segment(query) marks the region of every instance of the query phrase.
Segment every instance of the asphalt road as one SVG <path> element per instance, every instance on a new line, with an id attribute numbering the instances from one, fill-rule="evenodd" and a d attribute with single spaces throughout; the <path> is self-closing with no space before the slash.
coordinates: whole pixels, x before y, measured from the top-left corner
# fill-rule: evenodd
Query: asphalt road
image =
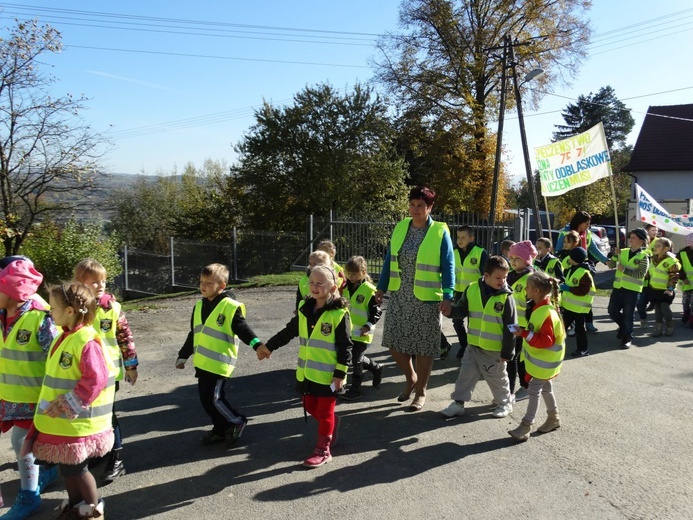
<path id="1" fill-rule="evenodd" d="M 607 298 L 597 297 L 594 307 L 598 333 L 589 335 L 591 356 L 566 362 L 555 386 L 562 422 L 561 429 L 518 445 L 507 433 L 522 417 L 527 401 L 518 403 L 508 419 L 491 418 L 491 394 L 483 381 L 478 385 L 465 417 L 446 420 L 437 412 L 445 407 L 458 372 L 457 346 L 448 360 L 435 362 L 425 409 L 414 414 L 396 400 L 404 380 L 379 342 L 380 328 L 370 354 L 378 361 L 386 363 L 385 379 L 377 391 L 367 383 L 362 401 L 337 405 L 342 419 L 339 444 L 333 450 L 333 461 L 320 468 L 307 471 L 298 464 L 311 453 L 316 436 L 315 422 L 306 422 L 293 384 L 297 341 L 274 353 L 271 359 L 259 363 L 251 349 L 244 347 L 227 392 L 235 406 L 252 419 L 236 447 L 201 446 L 198 439 L 210 426 L 200 406 L 191 365 L 182 371 L 173 369 L 176 354 L 186 335 L 193 298 L 166 302 L 147 312 L 130 313 L 141 362 L 141 378 L 136 385 L 119 391 L 117 405 L 125 439 L 126 475 L 102 489 L 109 519 L 293 518 L 312 519 L 324 518 L 539 519 L 683 519 L 693 517 L 693 399 L 693 329 L 683 329 L 679 320 L 673 338 L 651 338 L 638 329 L 633 349 L 619 350 L 614 325 L 606 315 Z M 281 328 L 290 317 L 295 293 L 293 288 L 239 291 L 238 298 L 246 303 L 250 324 L 265 339 Z M 5 502 L 11 504 L 19 486 L 8 434 L 0 437 L 0 475 Z M 45 493 L 43 510 L 32 519 L 52 519 L 65 493 L 60 483 Z M 448 319 L 443 328 L 452 342 L 455 334 Z M 541 423 L 546 415 L 542 403 L 537 419 Z M 679 299 L 673 307 L 680 317 Z M 575 349 L 572 337 L 567 349 Z"/>

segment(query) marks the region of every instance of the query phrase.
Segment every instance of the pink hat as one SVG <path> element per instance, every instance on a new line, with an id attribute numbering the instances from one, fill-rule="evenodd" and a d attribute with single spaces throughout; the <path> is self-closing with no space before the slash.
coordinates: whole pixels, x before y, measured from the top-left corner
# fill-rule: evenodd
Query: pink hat
<path id="1" fill-rule="evenodd" d="M 526 240 L 521 242 L 516 243 L 510 247 L 508 254 L 510 256 L 515 256 L 519 257 L 524 260 L 527 265 L 531 265 L 532 261 L 536 257 L 538 253 L 531 241 Z"/>
<path id="2" fill-rule="evenodd" d="M 43 279 L 43 275 L 37 271 L 31 262 L 27 260 L 18 259 L 7 265 L 0 273 L 0 291 L 15 301 L 25 301 L 35 294 Z"/>

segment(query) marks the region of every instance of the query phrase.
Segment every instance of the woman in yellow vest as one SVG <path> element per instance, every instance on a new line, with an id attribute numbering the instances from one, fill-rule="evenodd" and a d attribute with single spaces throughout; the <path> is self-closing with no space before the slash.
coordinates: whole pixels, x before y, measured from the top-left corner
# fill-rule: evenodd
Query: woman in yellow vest
<path id="1" fill-rule="evenodd" d="M 562 296 L 561 306 L 566 327 L 575 324 L 576 350 L 570 355 L 574 357 L 583 357 L 589 355 L 585 323 L 586 317 L 591 313 L 593 300 L 596 290 L 587 260 L 587 251 L 581 247 L 571 249 L 569 260 L 570 266 L 565 273 L 565 282 L 560 285 Z"/>
<path id="2" fill-rule="evenodd" d="M 629 249 L 621 250 L 617 247 L 611 261 L 612 265 L 616 270 L 613 287 L 608 306 L 608 312 L 611 318 L 618 326 L 617 336 L 620 340 L 620 347 L 627 350 L 632 344 L 634 314 L 638 298 L 643 289 L 644 279 L 649 267 L 649 256 L 647 252 L 647 244 L 648 238 L 644 229 L 640 228 L 632 231 L 628 234 Z"/>
<path id="3" fill-rule="evenodd" d="M 46 371 L 34 420 L 34 428 L 27 437 L 22 450 L 24 454 L 32 451 L 38 460 L 58 464 L 68 493 L 68 500 L 63 509 L 64 518 L 101 518 L 104 514 L 104 501 L 100 500 L 95 479 L 88 469 L 89 458 L 101 457 L 110 452 L 114 441 L 111 419 L 114 391 L 113 363 L 104 353 L 98 334 L 92 325 L 95 315 L 95 299 L 90 289 L 78 282 L 52 287 L 50 294 L 51 313 L 55 322 L 64 331 L 51 345 L 46 364 Z"/>
<path id="4" fill-rule="evenodd" d="M 298 337 L 300 343 L 296 373 L 297 387 L 302 396 L 304 410 L 318 421 L 318 440 L 312 455 L 303 461 L 304 467 L 315 468 L 331 461 L 331 449 L 336 442 L 339 419 L 334 412 L 337 392 L 344 386 L 352 352 L 351 325 L 347 300 L 339 295 L 339 280 L 334 270 L 327 266 L 315 266 L 310 275 L 310 296 L 300 303 L 297 313 L 284 328 L 256 350 L 258 359 L 262 360 L 270 357 L 271 352 L 289 343 L 293 338 Z"/>
<path id="5" fill-rule="evenodd" d="M 391 295 L 386 313 L 383 334 L 383 346 L 389 349 L 396 363 L 405 376 L 406 384 L 397 401 L 406 402 L 415 396 L 409 407 L 411 411 L 421 410 L 425 402 L 427 385 L 434 359 L 440 355 L 441 341 L 441 322 L 439 306 L 450 311 L 455 282 L 453 248 L 447 224 L 433 221 L 430 215 L 434 204 L 435 193 L 427 187 L 415 187 L 409 194 L 409 217 L 399 222 L 394 229 L 377 288 L 376 299 L 380 305 L 384 292 L 389 291 Z M 415 367 L 411 356 L 416 356 Z"/>
<path id="6" fill-rule="evenodd" d="M 683 310 L 682 321 L 684 324 L 688 322 L 693 329 L 693 233 L 686 235 L 686 246 L 678 252 L 677 257 L 681 265 L 681 269 L 679 275 L 682 293 L 682 300 Z"/>
<path id="7" fill-rule="evenodd" d="M 662 335 L 671 336 L 674 331 L 673 315 L 671 309 L 671 304 L 673 300 L 681 266 L 676 257 L 671 251 L 673 244 L 668 238 L 660 237 L 655 244 L 654 251 L 649 268 L 650 299 L 654 303 L 655 319 L 653 336 L 658 337 Z"/>
<path id="8" fill-rule="evenodd" d="M 20 490 L 14 505 L 0 518 L 25 519 L 40 509 L 42 485 L 39 468 L 32 453 L 21 455 L 22 445 L 33 424 L 33 417 L 38 401 L 45 369 L 46 356 L 52 341 L 59 334 L 48 311 L 48 304 L 34 297 L 44 277 L 34 267 L 28 258 L 11 260 L 0 273 L 0 324 L 2 331 L 0 338 L 0 423 L 2 433 L 10 432 L 11 444 L 16 455 L 20 481 Z M 56 478 L 57 472 L 54 467 L 53 472 Z"/>
<path id="9" fill-rule="evenodd" d="M 528 441 L 538 408 L 540 393 L 546 405 L 548 418 L 537 430 L 543 433 L 547 433 L 560 427 L 560 421 L 552 380 L 559 374 L 565 354 L 565 342 L 566 334 L 560 315 L 551 302 L 552 296 L 555 303 L 558 299 L 558 290 L 557 281 L 542 272 L 536 272 L 527 279 L 527 295 L 532 304 L 527 326 L 518 328 L 513 334 L 523 340 L 523 350 L 522 354 L 528 376 L 531 377 L 528 388 L 529 398 L 526 412 L 519 426 L 507 433 L 519 441 Z"/>

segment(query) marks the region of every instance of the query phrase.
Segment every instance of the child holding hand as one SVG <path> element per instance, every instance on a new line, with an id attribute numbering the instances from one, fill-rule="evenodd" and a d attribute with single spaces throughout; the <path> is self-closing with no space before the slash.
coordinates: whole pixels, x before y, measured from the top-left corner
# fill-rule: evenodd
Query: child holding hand
<path id="1" fill-rule="evenodd" d="M 302 462 L 305 467 L 315 468 L 323 465 L 331 460 L 331 448 L 336 441 L 338 420 L 334 412 L 336 400 L 335 393 L 345 385 L 347 369 L 352 356 L 351 322 L 348 308 L 348 301 L 339 295 L 337 275 L 330 266 L 315 266 L 310 275 L 310 296 L 301 302 L 298 312 L 284 328 L 256 350 L 259 360 L 270 358 L 271 352 L 287 344 L 295 337 L 299 337 L 298 365 L 296 370 L 297 388 L 302 396 L 304 410 L 318 421 L 318 438 L 313 454 Z"/>
<path id="2" fill-rule="evenodd" d="M 565 271 L 565 282 L 559 285 L 562 295 L 561 307 L 566 326 L 575 325 L 576 349 L 570 357 L 583 357 L 589 355 L 587 336 L 585 327 L 587 316 L 591 313 L 593 300 L 596 293 L 596 289 L 587 260 L 587 251 L 581 247 L 574 247 L 570 252 L 568 259 L 570 267 Z"/>
<path id="3" fill-rule="evenodd" d="M 513 332 L 515 336 L 522 339 L 523 346 L 522 355 L 529 380 L 528 390 L 529 398 L 526 412 L 519 426 L 507 433 L 519 441 L 528 441 L 539 405 L 539 395 L 541 394 L 547 407 L 548 419 L 537 429 L 544 434 L 561 427 L 552 381 L 560 372 L 565 353 L 565 330 L 559 313 L 551 302 L 552 296 L 555 303 L 558 299 L 558 288 L 556 280 L 550 277 L 545 272 L 536 272 L 528 278 L 526 290 L 528 297 L 533 304 L 526 328 L 520 327 Z"/>
<path id="4" fill-rule="evenodd" d="M 674 331 L 674 324 L 672 312 L 670 307 L 675 295 L 675 289 L 678 281 L 681 265 L 671 250 L 674 244 L 667 237 L 659 237 L 655 243 L 652 260 L 649 267 L 649 282 L 650 292 L 649 297 L 654 304 L 655 318 L 653 337 L 658 337 L 662 335 L 671 336 Z"/>

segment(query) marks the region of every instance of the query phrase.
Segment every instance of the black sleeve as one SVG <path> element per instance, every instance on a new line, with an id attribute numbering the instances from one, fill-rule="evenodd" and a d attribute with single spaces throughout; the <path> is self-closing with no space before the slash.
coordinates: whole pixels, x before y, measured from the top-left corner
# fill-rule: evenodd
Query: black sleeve
<path id="1" fill-rule="evenodd" d="M 485 266 L 489 256 L 488 252 L 484 249 L 482 249 L 482 251 L 480 259 L 480 263 L 479 268 L 480 276 L 483 277 L 484 271 Z"/>
<path id="2" fill-rule="evenodd" d="M 298 316 L 294 316 L 287 324 L 284 329 L 283 329 L 270 338 L 265 344 L 270 351 L 273 351 L 285 345 L 299 335 L 299 320 Z"/>
<path id="3" fill-rule="evenodd" d="M 515 345 L 515 335 L 508 329 L 507 325 L 512 324 L 517 324 L 517 313 L 513 296 L 509 295 L 507 299 L 503 314 L 503 336 L 501 352 L 501 358 L 508 360 L 512 358 Z"/>
<path id="4" fill-rule="evenodd" d="M 375 295 L 373 295 L 369 301 L 368 310 L 368 320 L 371 324 L 375 325 L 380 319 L 382 313 L 380 308 L 375 299 Z"/>
<path id="5" fill-rule="evenodd" d="M 250 327 L 240 311 L 240 308 L 237 308 L 232 321 L 232 330 L 239 338 L 242 341 L 248 346 L 257 336 Z M 260 346 L 258 342 L 255 346 Z"/>
<path id="6" fill-rule="evenodd" d="M 468 309 L 467 292 L 466 288 L 465 291 L 461 293 L 459 299 L 454 303 L 452 307 L 452 311 L 450 317 L 452 319 L 461 319 L 468 316 Z"/>
<path id="7" fill-rule="evenodd" d="M 194 309 L 190 319 L 190 331 L 184 343 L 183 347 L 179 350 L 178 355 L 178 359 L 187 359 L 193 354 L 194 350 L 194 332 L 193 334 L 194 324 L 193 322 L 194 318 Z"/>
<path id="8" fill-rule="evenodd" d="M 562 264 L 560 260 L 556 262 L 555 267 L 554 273 L 556 278 L 558 279 L 560 283 L 564 283 L 565 281 L 565 276 L 563 272 L 563 269 Z"/>
<path id="9" fill-rule="evenodd" d="M 296 310 L 303 299 L 302 295 L 301 294 L 300 288 L 298 288 L 296 294 Z"/>
<path id="10" fill-rule="evenodd" d="M 351 326 L 349 313 L 346 313 L 341 321 L 337 326 L 335 332 L 335 344 L 337 355 L 337 361 L 338 363 L 348 367 L 351 363 L 352 359 L 352 350 L 353 344 L 351 338 Z M 346 372 L 335 369 L 332 377 L 339 379 L 346 377 Z"/>

